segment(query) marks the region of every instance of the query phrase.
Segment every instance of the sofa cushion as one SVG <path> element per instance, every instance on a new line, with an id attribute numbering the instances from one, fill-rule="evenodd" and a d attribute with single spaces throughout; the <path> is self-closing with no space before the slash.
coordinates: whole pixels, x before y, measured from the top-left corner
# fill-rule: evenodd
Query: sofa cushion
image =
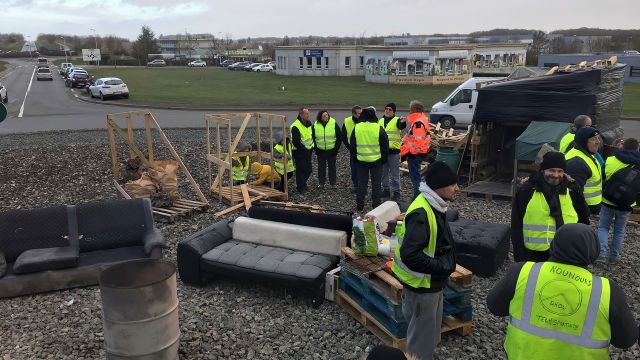
<path id="1" fill-rule="evenodd" d="M 454 237 L 454 242 L 456 261 L 463 266 L 470 270 L 475 274 L 481 276 L 492 276 L 502 264 L 506 258 L 509 250 L 510 227 L 507 225 L 460 219 L 449 224 Z"/>
<path id="2" fill-rule="evenodd" d="M 2 251 L 0 251 L 0 278 L 2 278 L 6 273 L 7 269 L 7 265 L 5 257 Z"/>
<path id="3" fill-rule="evenodd" d="M 79 254 L 77 249 L 70 247 L 54 247 L 56 248 L 32 249 L 26 251 L 19 256 L 14 263 L 13 272 L 17 274 L 22 274 L 42 271 L 68 268 L 77 266 L 78 262 Z"/>
<path id="4" fill-rule="evenodd" d="M 346 246 L 346 232 L 342 231 L 296 225 L 278 222 L 243 217 L 239 217 L 234 221 L 232 232 L 234 240 L 261 245 L 270 246 L 307 252 L 338 256 L 342 247 Z"/>
<path id="5" fill-rule="evenodd" d="M 283 275 L 305 279 L 315 279 L 319 277 L 331 267 L 336 262 L 337 257 L 294 250 L 253 243 L 242 242 L 235 240 L 231 240 L 216 247 L 203 255 L 202 261 L 206 263 L 218 263 L 236 266 L 241 268 Z"/>

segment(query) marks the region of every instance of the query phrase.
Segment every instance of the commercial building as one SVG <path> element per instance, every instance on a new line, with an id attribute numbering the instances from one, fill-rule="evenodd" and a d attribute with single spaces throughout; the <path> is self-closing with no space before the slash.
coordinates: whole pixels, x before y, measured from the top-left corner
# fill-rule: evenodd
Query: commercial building
<path id="1" fill-rule="evenodd" d="M 211 34 L 180 34 L 176 35 L 162 35 L 156 40 L 161 50 L 161 54 L 170 55 L 180 58 L 193 59 L 212 58 L 216 58 L 219 52 L 217 49 L 216 39 Z"/>
<path id="2" fill-rule="evenodd" d="M 629 55 L 622 53 L 608 53 L 606 54 L 552 54 L 540 55 L 538 61 L 538 66 L 548 67 L 574 65 L 583 62 L 581 61 L 594 62 L 592 61 L 607 59 L 616 54 L 618 63 L 627 65 L 624 72 L 624 82 L 640 83 L 640 55 Z"/>
<path id="3" fill-rule="evenodd" d="M 507 44 L 468 44 L 446 45 L 388 46 L 280 46 L 275 48 L 276 58 L 276 73 L 280 75 L 309 76 L 364 76 L 367 81 L 383 83 L 427 84 L 462 83 L 475 72 L 498 73 L 510 73 L 514 68 L 525 64 L 527 44 L 519 43 Z"/>

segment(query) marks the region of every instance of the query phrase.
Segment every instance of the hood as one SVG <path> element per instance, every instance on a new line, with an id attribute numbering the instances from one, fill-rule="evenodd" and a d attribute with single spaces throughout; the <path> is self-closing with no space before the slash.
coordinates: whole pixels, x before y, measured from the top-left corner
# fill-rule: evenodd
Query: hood
<path id="1" fill-rule="evenodd" d="M 251 173 L 253 174 L 257 174 L 261 171 L 262 167 L 262 165 L 258 162 L 253 162 L 251 165 Z"/>
<path id="2" fill-rule="evenodd" d="M 614 154 L 616 158 L 625 163 L 628 164 L 640 166 L 640 152 L 631 150 L 617 150 Z"/>
<path id="3" fill-rule="evenodd" d="M 588 152 L 587 147 L 587 142 L 589 138 L 600 133 L 597 129 L 590 127 L 586 127 L 578 130 L 575 137 L 574 143 L 574 147 L 578 149 L 583 151 Z"/>
<path id="4" fill-rule="evenodd" d="M 358 120 L 361 122 L 367 121 L 368 122 L 378 122 L 378 118 L 377 117 L 374 109 L 370 108 L 367 108 L 363 109 L 361 114 Z"/>
<path id="5" fill-rule="evenodd" d="M 562 225 L 556 233 L 551 245 L 549 254 L 550 260 L 583 267 L 593 263 L 599 257 L 600 252 L 598 236 L 595 230 L 588 225 L 576 223 Z"/>

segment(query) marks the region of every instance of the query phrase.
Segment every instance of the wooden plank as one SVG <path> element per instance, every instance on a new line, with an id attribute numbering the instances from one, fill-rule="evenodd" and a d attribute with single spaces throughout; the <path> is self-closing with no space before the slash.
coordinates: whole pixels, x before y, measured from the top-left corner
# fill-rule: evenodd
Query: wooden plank
<path id="1" fill-rule="evenodd" d="M 244 206 L 244 203 L 239 203 L 241 204 L 236 204 L 224 210 L 218 212 L 214 214 L 216 217 L 220 217 L 239 209 Z M 263 198 L 260 196 L 258 196 L 251 199 L 251 203 L 259 200 Z"/>
<path id="2" fill-rule="evenodd" d="M 116 131 L 119 135 L 128 145 L 131 151 L 139 157 L 147 167 L 151 167 L 151 166 L 147 159 L 144 155 L 130 139 L 129 139 L 127 134 L 121 128 L 111 121 L 111 125 Z"/>
<path id="3" fill-rule="evenodd" d="M 250 113 L 246 113 L 245 117 L 235 138 L 233 142 L 230 146 L 226 159 L 229 163 L 231 160 L 228 154 L 233 154 L 237 146 L 240 141 L 245 130 L 248 125 L 251 115 Z M 213 183 L 212 187 L 217 187 L 219 182 L 222 180 L 222 172 L 219 172 L 216 177 Z M 229 139 L 230 141 L 230 136 Z"/>
<path id="4" fill-rule="evenodd" d="M 246 210 L 248 211 L 252 205 L 247 186 L 246 184 L 241 184 L 240 187 Z"/>
<path id="5" fill-rule="evenodd" d="M 149 162 L 153 163 L 154 161 L 153 137 L 152 134 L 152 123 L 149 115 L 148 113 L 144 115 L 145 123 L 145 127 L 147 146 L 147 153 L 149 161 Z"/>
<path id="6" fill-rule="evenodd" d="M 128 138 L 130 143 L 134 144 L 134 136 L 131 113 L 127 117 L 127 132 Z M 132 148 L 130 148 L 130 158 L 134 158 L 134 154 L 135 156 L 136 154 Z"/>
<path id="7" fill-rule="evenodd" d="M 114 131 L 112 126 L 109 120 L 109 116 L 107 116 L 107 125 L 108 135 L 110 146 L 111 157 L 112 163 L 112 169 L 113 179 L 117 181 L 119 177 L 120 170 L 118 162 Z"/>
<path id="8" fill-rule="evenodd" d="M 216 157 L 212 155 L 208 155 L 208 159 L 210 163 L 212 162 L 221 167 L 228 170 L 231 170 L 232 166 L 231 164 Z"/>
<path id="9" fill-rule="evenodd" d="M 113 181 L 116 188 L 121 195 L 126 199 L 131 199 L 131 197 L 119 183 L 114 179 Z"/>

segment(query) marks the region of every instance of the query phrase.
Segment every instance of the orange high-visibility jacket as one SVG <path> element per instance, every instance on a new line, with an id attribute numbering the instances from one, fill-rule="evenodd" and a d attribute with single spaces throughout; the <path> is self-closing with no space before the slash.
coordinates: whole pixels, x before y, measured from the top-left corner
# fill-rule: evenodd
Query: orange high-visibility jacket
<path id="1" fill-rule="evenodd" d="M 412 113 L 406 117 L 409 130 L 402 140 L 402 143 L 400 155 L 403 156 L 409 153 L 414 155 L 421 154 L 425 154 L 429 151 L 431 138 L 430 135 L 430 128 L 428 119 L 424 113 Z M 421 123 L 424 125 L 416 128 L 416 123 Z"/>

